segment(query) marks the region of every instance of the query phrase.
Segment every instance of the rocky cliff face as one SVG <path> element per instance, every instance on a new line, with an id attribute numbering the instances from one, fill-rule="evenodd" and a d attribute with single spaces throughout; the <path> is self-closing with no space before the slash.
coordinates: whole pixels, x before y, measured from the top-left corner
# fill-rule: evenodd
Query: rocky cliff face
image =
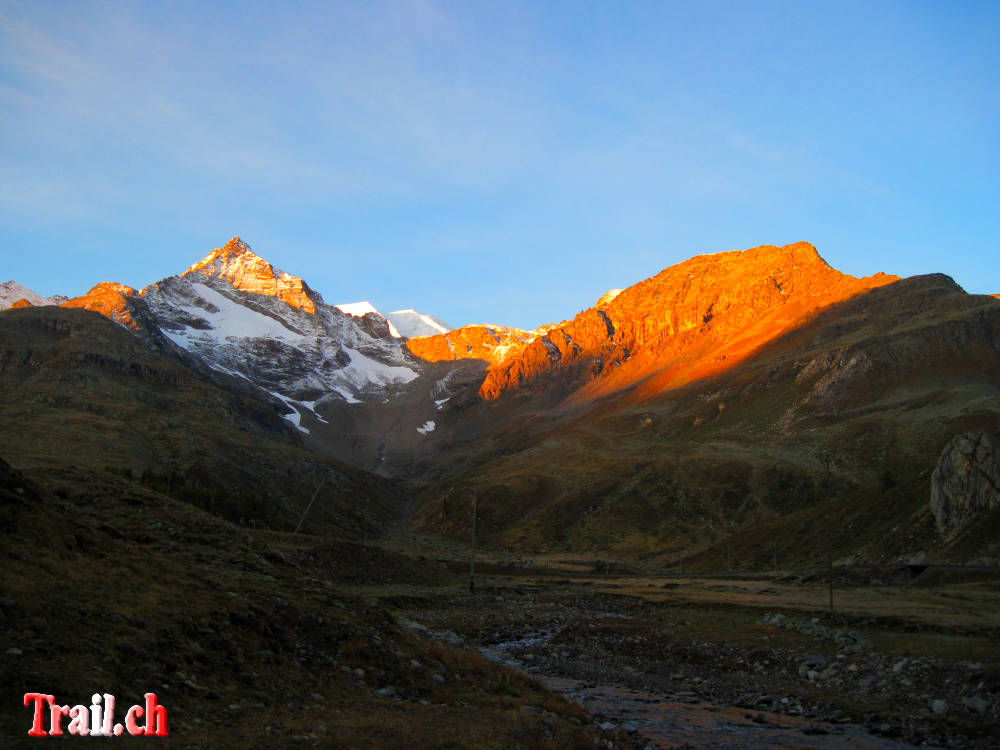
<path id="1" fill-rule="evenodd" d="M 301 279 L 289 273 L 276 269 L 267 261 L 253 253 L 249 246 L 238 237 L 234 237 L 222 248 L 215 249 L 201 261 L 191 266 L 180 278 L 191 276 L 196 279 L 224 281 L 227 286 L 238 291 L 279 300 L 294 308 L 313 315 L 316 311 L 316 300 L 321 298 Z"/>
<path id="2" fill-rule="evenodd" d="M 409 350 L 424 359 L 477 358 L 491 363 L 479 393 L 490 401 L 511 390 L 524 387 L 572 392 L 584 397 L 612 392 L 646 379 L 639 395 L 648 396 L 728 368 L 824 308 L 862 292 L 896 281 L 898 277 L 882 274 L 860 279 L 838 272 L 825 263 L 811 244 L 798 243 L 782 247 L 769 246 L 695 257 L 624 290 L 611 290 L 572 320 L 528 332 L 498 335 L 496 330 L 480 326 L 462 328 L 444 335 L 410 341 Z"/>
<path id="3" fill-rule="evenodd" d="M 132 301 L 136 294 L 136 290 L 129 286 L 115 282 L 100 282 L 82 296 L 64 302 L 61 306 L 69 308 L 80 308 L 95 311 L 116 322 L 128 328 L 137 329 L 138 325 L 133 311 L 134 307 Z"/>
<path id="4" fill-rule="evenodd" d="M 948 536 L 957 532 L 977 516 L 1000 505 L 1000 440 L 994 435 L 981 432 L 959 434 L 945 448 L 932 475 L 930 506 L 940 532 Z"/>
<path id="5" fill-rule="evenodd" d="M 463 327 L 443 334 L 413 338 L 407 341 L 407 347 L 410 352 L 421 359 L 434 362 L 464 359 L 477 359 L 498 365 L 522 352 L 535 337 L 535 333 L 512 327 L 477 325 Z"/>

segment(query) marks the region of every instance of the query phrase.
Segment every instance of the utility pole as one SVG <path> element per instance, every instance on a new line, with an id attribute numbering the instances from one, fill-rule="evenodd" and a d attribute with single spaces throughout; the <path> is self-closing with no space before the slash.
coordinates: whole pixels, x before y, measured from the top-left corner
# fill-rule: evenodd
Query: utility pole
<path id="1" fill-rule="evenodd" d="M 834 600 L 833 596 L 834 586 L 834 580 L 832 560 L 832 541 L 828 545 L 828 566 L 829 588 L 829 608 L 831 612 L 834 610 Z"/>
<path id="2" fill-rule="evenodd" d="M 475 593 L 475 569 L 476 547 L 476 534 L 477 512 L 477 499 L 478 493 L 474 493 L 472 504 L 472 547 L 470 559 L 470 570 L 469 587 L 470 593 Z"/>

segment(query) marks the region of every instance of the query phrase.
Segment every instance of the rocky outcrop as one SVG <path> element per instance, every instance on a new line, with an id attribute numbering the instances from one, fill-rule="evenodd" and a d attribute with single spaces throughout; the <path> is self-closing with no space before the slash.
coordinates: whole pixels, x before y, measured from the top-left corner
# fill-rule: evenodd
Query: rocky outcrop
<path id="1" fill-rule="evenodd" d="M 980 432 L 957 435 L 945 448 L 932 475 L 930 506 L 940 532 L 946 535 L 952 535 L 981 513 L 1000 506 L 1000 440 L 995 435 Z"/>
<path id="2" fill-rule="evenodd" d="M 409 339 L 406 345 L 410 352 L 421 359 L 433 362 L 463 359 L 478 359 L 497 365 L 522 352 L 536 336 L 533 332 L 511 327 L 487 325 L 471 325 L 433 336 L 422 336 Z"/>
<path id="3" fill-rule="evenodd" d="M 297 309 L 313 314 L 317 295 L 302 279 L 274 267 L 264 259 L 258 256 L 238 237 L 234 237 L 221 248 L 215 249 L 201 261 L 191 266 L 181 277 L 197 275 L 224 280 L 230 286 L 240 291 L 274 297 Z"/>
<path id="4" fill-rule="evenodd" d="M 830 268 L 810 244 L 802 242 L 782 247 L 771 246 L 699 256 L 669 268 L 629 288 L 608 290 L 594 305 L 571 320 L 544 326 L 530 332 L 491 326 L 468 326 L 442 335 L 412 339 L 407 345 L 412 354 L 430 361 L 477 358 L 490 364 L 478 394 L 489 401 L 514 388 L 537 387 L 549 393 L 564 392 L 596 397 L 645 380 L 641 396 L 651 395 L 733 366 L 770 341 L 815 315 L 819 310 L 857 294 L 899 280 L 884 273 L 858 279 Z"/>
<path id="5" fill-rule="evenodd" d="M 24 298 L 22 298 L 17 300 L 11 304 L 9 309 L 18 309 L 32 307 L 34 306 L 30 301 Z"/>
<path id="6" fill-rule="evenodd" d="M 0 310 L 12 308 L 19 302 L 26 301 L 32 306 L 42 306 L 57 305 L 67 301 L 67 297 L 60 295 L 45 297 L 24 286 L 12 280 L 0 284 Z"/>
<path id="7" fill-rule="evenodd" d="M 129 286 L 115 282 L 101 282 L 89 290 L 86 294 L 63 303 L 61 307 L 74 308 L 81 308 L 97 312 L 114 321 L 126 327 L 134 329 L 138 327 L 129 300 L 135 296 L 136 290 Z"/>

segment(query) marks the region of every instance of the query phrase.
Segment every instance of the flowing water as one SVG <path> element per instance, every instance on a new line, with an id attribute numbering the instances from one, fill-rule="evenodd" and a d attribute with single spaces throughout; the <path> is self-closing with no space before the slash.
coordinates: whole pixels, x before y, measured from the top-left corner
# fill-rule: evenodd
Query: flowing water
<path id="1" fill-rule="evenodd" d="M 914 745 L 872 734 L 858 724 L 834 724 L 819 722 L 802 717 L 720 705 L 705 701 L 692 692 L 682 692 L 670 695 L 631 689 L 613 682 L 597 683 L 541 674 L 515 655 L 524 650 L 544 644 L 558 634 L 559 630 L 542 630 L 527 633 L 520 638 L 482 648 L 482 653 L 489 659 L 522 669 L 545 683 L 549 689 L 583 705 L 605 733 L 630 737 L 632 746 L 640 748 L 775 748 L 829 750 L 910 750 Z"/>

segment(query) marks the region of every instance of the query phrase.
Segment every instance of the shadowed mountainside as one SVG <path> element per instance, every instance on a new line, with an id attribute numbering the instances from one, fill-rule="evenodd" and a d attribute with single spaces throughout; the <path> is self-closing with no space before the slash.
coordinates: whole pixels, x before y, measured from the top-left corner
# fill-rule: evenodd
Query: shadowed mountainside
<path id="1" fill-rule="evenodd" d="M 508 423 L 508 437 L 454 443 L 433 470 L 412 527 L 422 532 L 469 538 L 472 495 L 478 495 L 478 531 L 488 545 L 531 550 L 603 550 L 667 562 L 685 557 L 701 568 L 721 565 L 730 552 L 740 568 L 768 565 L 778 542 L 783 562 L 819 564 L 831 544 L 837 558 L 873 560 L 932 557 L 963 560 L 1000 555 L 989 529 L 998 525 L 994 512 L 946 541 L 937 533 L 929 505 L 931 474 L 944 447 L 957 434 L 973 430 L 1000 432 L 1000 305 L 992 297 L 967 295 L 947 276 L 931 275 L 883 285 L 830 306 L 762 346 L 735 368 L 688 380 L 704 360 L 686 363 L 682 378 L 667 369 L 588 406 L 531 413 L 524 409 Z M 744 340 L 760 341 L 760 325 L 718 339 L 717 347 L 745 352 Z M 475 422 L 475 409 L 498 412 L 517 391 L 469 410 L 465 420 Z M 659 364 L 664 359 L 651 353 L 647 360 Z"/>
<path id="2" fill-rule="evenodd" d="M 205 367 L 200 361 L 164 343 L 164 349 L 91 311 L 43 307 L 0 312 L 0 428 L 6 436 L 4 457 L 20 468 L 68 466 L 114 471 L 232 519 L 290 529 L 325 474 L 331 477 L 321 490 L 306 528 L 358 536 L 377 533 L 405 509 L 407 495 L 397 485 L 353 467 L 303 450 L 297 431 L 279 415 L 280 406 L 262 399 L 258 389 Z"/>
<path id="3" fill-rule="evenodd" d="M 144 355 L 180 362 L 188 377 L 238 398 L 217 412 L 202 412 L 212 399 L 159 400 L 139 391 L 96 390 L 85 407 L 66 395 L 65 358 L 33 379 L 12 375 L 12 404 L 28 385 L 64 410 L 33 422 L 18 461 L 40 460 L 46 435 L 96 436 L 101 464 L 148 474 L 151 482 L 170 483 L 175 466 L 198 488 L 253 487 L 254 503 L 289 521 L 291 509 L 323 475 L 318 456 L 307 472 L 293 468 L 311 454 L 301 450 L 290 469 L 285 452 L 305 448 L 378 474 L 338 467 L 339 476 L 360 492 L 335 493 L 339 507 L 329 515 L 357 532 L 377 531 L 407 506 L 395 476 L 421 498 L 412 529 L 457 538 L 469 536 L 471 497 L 479 493 L 480 535 L 486 544 L 528 550 L 613 550 L 622 555 L 714 566 L 736 546 L 738 565 L 755 566 L 772 557 L 777 540 L 791 561 L 816 562 L 832 544 L 837 557 L 878 561 L 905 555 L 965 560 L 997 557 L 988 514 L 942 536 L 928 508 L 930 477 L 944 448 L 957 434 L 1000 432 L 997 382 L 1000 371 L 996 298 L 967 295 L 946 276 L 852 278 L 829 267 L 808 243 L 697 256 L 624 290 L 614 290 L 572 320 L 529 331 L 480 325 L 406 341 L 407 377 L 384 389 L 365 379 L 394 367 L 372 360 L 364 369 L 355 339 L 377 349 L 395 345 L 385 331 L 367 331 L 367 320 L 331 312 L 303 281 L 275 270 L 236 238 L 185 273 L 137 294 L 119 285 L 98 285 L 83 304 L 139 332 L 138 338 L 119 327 L 121 354 L 110 367 L 142 373 Z M 234 418 L 240 430 L 282 444 L 280 460 L 268 441 L 261 450 L 231 436 Z M 322 383 L 346 383 L 352 367 L 362 376 L 351 393 L 323 394 Z M 244 339 L 227 324 L 237 318 L 263 328 Z M 322 312 L 332 323 L 314 336 L 300 333 Z M 283 406 L 248 381 L 267 390 L 289 383 Z M 293 409 L 297 435 L 273 415 Z M 102 364 L 103 343 L 78 356 Z M 321 360 L 331 370 L 317 381 L 310 367 Z M 107 439 L 109 411 L 121 441 Z M 333 330 L 351 336 L 351 345 L 330 338 Z M 11 361 L 28 358 L 22 341 Z M 220 366 L 219 346 L 233 355 Z M 384 492 L 384 502 L 357 501 Z M 76 411 L 64 426 L 65 404 Z M 114 410 L 100 406 L 111 394 Z"/>

